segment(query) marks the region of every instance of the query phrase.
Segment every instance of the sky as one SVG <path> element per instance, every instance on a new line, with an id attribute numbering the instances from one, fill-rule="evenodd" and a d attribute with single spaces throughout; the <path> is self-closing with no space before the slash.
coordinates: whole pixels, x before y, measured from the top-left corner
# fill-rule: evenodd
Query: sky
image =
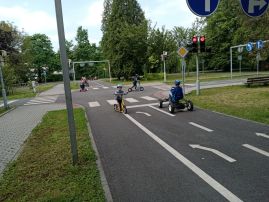
<path id="1" fill-rule="evenodd" d="M 31 35 L 38 33 L 46 34 L 52 42 L 54 50 L 58 50 L 59 45 L 58 42 L 58 37 L 56 21 L 54 0 L 0 0 L 0 21 L 8 21 L 17 26 L 19 30 Z M 101 26 L 103 7 L 103 0 L 62 0 L 63 15 L 65 30 L 65 35 L 66 39 L 75 41 L 76 32 L 78 27 L 81 26 L 88 31 L 90 43 L 94 43 L 98 44 L 102 37 Z M 144 12 L 147 19 L 151 20 L 152 24 L 158 27 L 164 26 L 168 29 L 171 29 L 175 26 L 191 27 L 196 17 L 189 9 L 185 0 L 138 0 L 141 7 Z"/>

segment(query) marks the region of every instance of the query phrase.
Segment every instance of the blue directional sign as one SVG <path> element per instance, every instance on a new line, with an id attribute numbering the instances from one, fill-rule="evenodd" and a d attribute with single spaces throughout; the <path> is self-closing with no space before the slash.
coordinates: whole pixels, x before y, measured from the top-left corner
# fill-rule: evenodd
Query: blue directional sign
<path id="1" fill-rule="evenodd" d="M 201 17 L 205 17 L 210 15 L 214 13 L 216 10 L 220 1 L 221 0 L 186 0 L 189 8 L 194 14 Z"/>
<path id="2" fill-rule="evenodd" d="M 269 0 L 240 0 L 241 2 L 242 8 L 246 15 L 247 15 L 251 17 L 257 17 L 263 15 L 266 11 L 268 7 L 269 3 Z"/>
<path id="3" fill-rule="evenodd" d="M 246 46 L 246 50 L 249 52 L 251 52 L 253 49 L 253 45 L 250 41 Z"/>
<path id="4" fill-rule="evenodd" d="M 260 41 L 257 41 L 256 45 L 257 49 L 262 49 L 264 46 L 264 44 L 262 40 L 258 40 Z"/>

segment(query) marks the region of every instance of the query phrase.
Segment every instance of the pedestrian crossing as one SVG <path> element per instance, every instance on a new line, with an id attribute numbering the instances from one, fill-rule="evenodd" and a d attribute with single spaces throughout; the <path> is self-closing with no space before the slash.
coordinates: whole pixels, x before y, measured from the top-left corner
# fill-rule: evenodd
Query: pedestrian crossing
<path id="1" fill-rule="evenodd" d="M 24 104 L 24 106 L 35 105 L 46 104 L 55 103 L 58 97 L 59 96 L 46 96 L 44 97 L 37 97 L 33 99 L 30 100 Z"/>
<path id="2" fill-rule="evenodd" d="M 146 100 L 147 101 L 157 101 L 157 99 L 153 97 L 147 96 L 144 96 L 140 97 L 139 101 L 137 97 L 136 99 L 134 98 L 126 98 L 123 100 L 127 103 L 138 103 Z M 88 102 L 90 108 L 100 107 L 101 105 L 98 101 L 94 101 L 92 102 Z M 116 103 L 118 102 L 114 99 L 110 99 L 112 100 L 106 100 L 106 102 L 110 105 L 118 104 Z"/>

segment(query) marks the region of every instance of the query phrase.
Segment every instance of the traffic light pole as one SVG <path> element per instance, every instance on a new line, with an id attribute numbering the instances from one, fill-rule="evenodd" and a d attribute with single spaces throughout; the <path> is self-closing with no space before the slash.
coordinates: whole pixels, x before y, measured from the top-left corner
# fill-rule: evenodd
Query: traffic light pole
<path id="1" fill-rule="evenodd" d="M 199 95 L 200 93 L 200 88 L 199 73 L 199 65 L 198 52 L 196 55 L 196 95 Z"/>
<path id="2" fill-rule="evenodd" d="M 5 88 L 4 83 L 2 71 L 2 67 L 4 66 L 4 61 L 2 55 L 2 51 L 0 51 L 0 77 L 2 89 L 2 94 L 3 98 L 4 108 L 7 109 L 9 108 L 7 100 Z"/>

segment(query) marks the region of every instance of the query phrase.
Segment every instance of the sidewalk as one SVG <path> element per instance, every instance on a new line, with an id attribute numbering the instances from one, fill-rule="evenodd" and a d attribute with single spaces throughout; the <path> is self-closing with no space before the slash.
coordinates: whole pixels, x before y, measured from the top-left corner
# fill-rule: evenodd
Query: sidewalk
<path id="1" fill-rule="evenodd" d="M 0 117 L 0 176 L 9 162 L 16 158 L 16 156 L 19 152 L 24 142 L 28 137 L 33 129 L 41 122 L 42 118 L 46 112 L 54 110 L 66 109 L 65 104 L 44 104 L 40 105 L 21 106 Z M 39 96 L 58 95 L 64 93 L 63 84 L 58 84 L 53 88 L 47 91 L 40 94 Z"/>

